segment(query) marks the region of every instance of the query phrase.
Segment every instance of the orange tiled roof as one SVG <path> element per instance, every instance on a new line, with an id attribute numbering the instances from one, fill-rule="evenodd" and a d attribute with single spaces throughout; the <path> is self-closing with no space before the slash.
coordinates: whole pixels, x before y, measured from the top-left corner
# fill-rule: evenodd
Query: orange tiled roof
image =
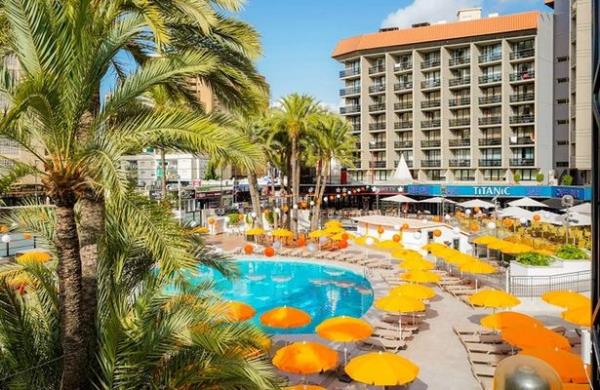
<path id="1" fill-rule="evenodd" d="M 539 12 L 528 12 L 524 13 L 474 20 L 441 24 L 368 34 L 342 40 L 338 44 L 333 53 L 334 58 L 358 51 L 420 43 L 462 38 L 466 37 L 487 35 L 532 29 L 536 29 L 538 25 Z"/>

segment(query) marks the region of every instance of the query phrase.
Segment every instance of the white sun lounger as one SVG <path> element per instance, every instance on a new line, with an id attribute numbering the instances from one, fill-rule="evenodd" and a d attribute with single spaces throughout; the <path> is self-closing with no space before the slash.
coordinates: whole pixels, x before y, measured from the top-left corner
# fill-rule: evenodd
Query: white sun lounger
<path id="1" fill-rule="evenodd" d="M 370 337 L 358 343 L 358 348 L 363 349 L 369 350 L 376 349 L 381 349 L 389 351 L 396 352 L 401 349 L 405 349 L 407 345 L 405 341 L 401 340 L 392 340 L 376 337 Z"/>

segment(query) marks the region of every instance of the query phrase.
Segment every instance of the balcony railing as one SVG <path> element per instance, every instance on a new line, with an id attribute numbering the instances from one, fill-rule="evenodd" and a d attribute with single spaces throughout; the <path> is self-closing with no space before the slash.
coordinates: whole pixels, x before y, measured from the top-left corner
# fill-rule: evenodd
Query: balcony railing
<path id="1" fill-rule="evenodd" d="M 511 158 L 509 162 L 510 166 L 523 166 L 527 167 L 534 166 L 535 162 L 536 161 L 532 158 Z"/>
<path id="2" fill-rule="evenodd" d="M 369 93 L 372 93 L 385 92 L 386 88 L 386 85 L 384 84 L 377 84 L 369 87 Z"/>
<path id="3" fill-rule="evenodd" d="M 479 162 L 479 166 L 482 167 L 501 167 L 502 165 L 502 160 L 500 159 L 480 159 Z"/>
<path id="4" fill-rule="evenodd" d="M 436 100 L 430 100 L 422 101 L 421 104 L 421 108 L 431 108 L 440 107 L 441 102 L 440 101 L 439 99 L 434 99 Z"/>
<path id="5" fill-rule="evenodd" d="M 452 167 L 470 167 L 471 165 L 471 160 L 469 159 L 450 159 L 449 162 L 449 166 Z"/>
<path id="6" fill-rule="evenodd" d="M 413 107 L 413 102 L 411 101 L 404 101 L 400 102 L 394 103 L 394 110 L 399 110 L 412 109 Z"/>
<path id="7" fill-rule="evenodd" d="M 425 168 L 434 168 L 441 167 L 441 160 L 437 159 L 433 159 L 433 160 L 426 159 L 421 161 L 421 166 Z"/>
<path id="8" fill-rule="evenodd" d="M 405 81 L 407 82 L 402 82 L 394 84 L 394 91 L 401 91 L 408 90 L 412 90 L 413 86 L 413 82 L 411 81 Z"/>
<path id="9" fill-rule="evenodd" d="M 521 49 L 510 54 L 510 59 L 512 60 L 526 58 L 533 57 L 535 54 L 535 50 L 534 48 L 531 48 L 527 49 Z"/>
<path id="10" fill-rule="evenodd" d="M 438 58 L 433 58 L 435 59 L 431 59 L 421 62 L 421 69 L 436 67 L 440 66 L 440 59 Z"/>
<path id="11" fill-rule="evenodd" d="M 340 71 L 340 76 L 341 78 L 359 75 L 360 73 L 360 68 L 347 68 L 347 69 Z"/>
<path id="12" fill-rule="evenodd" d="M 361 108 L 360 105 L 350 105 L 352 106 L 348 106 L 342 107 L 340 109 L 340 113 L 343 114 L 348 114 L 359 113 L 361 112 Z"/>
<path id="13" fill-rule="evenodd" d="M 510 117 L 510 124 L 533 123 L 535 120 L 535 115 L 515 115 Z"/>
<path id="14" fill-rule="evenodd" d="M 484 96 L 479 98 L 479 103 L 480 105 L 489 104 L 501 103 L 502 98 L 501 95 L 491 95 L 489 96 Z"/>
<path id="15" fill-rule="evenodd" d="M 369 167 L 372 168 L 386 168 L 386 161 L 370 161 L 369 163 Z"/>
<path id="16" fill-rule="evenodd" d="M 463 126 L 469 126 L 471 122 L 471 118 L 470 117 L 467 117 L 463 118 L 457 118 L 449 119 L 449 125 L 450 127 Z"/>
<path id="17" fill-rule="evenodd" d="M 441 125 L 441 121 L 440 119 L 437 119 L 433 120 L 421 121 L 421 128 L 433 128 L 440 127 Z"/>
<path id="18" fill-rule="evenodd" d="M 402 121 L 398 122 L 395 122 L 394 125 L 394 129 L 409 129 L 413 127 L 413 122 L 411 121 Z"/>
<path id="19" fill-rule="evenodd" d="M 441 145 L 441 141 L 440 139 L 437 139 L 433 140 L 422 140 L 421 143 L 421 147 L 426 148 L 433 148 L 440 147 Z"/>
<path id="20" fill-rule="evenodd" d="M 530 136 L 524 136 L 526 137 L 521 137 L 511 138 L 510 141 L 510 145 L 531 145 L 535 143 L 535 140 Z"/>
<path id="21" fill-rule="evenodd" d="M 352 127 L 352 131 L 355 132 L 360 132 L 361 130 L 361 124 L 359 123 L 355 123 L 351 125 Z"/>
<path id="22" fill-rule="evenodd" d="M 502 139 L 500 138 L 481 138 L 483 139 L 479 139 L 478 142 L 479 146 L 500 146 L 502 143 Z"/>
<path id="23" fill-rule="evenodd" d="M 520 81 L 533 80 L 535 77 L 535 73 L 532 69 L 528 71 L 524 71 L 512 73 L 510 75 L 510 81 Z"/>
<path id="24" fill-rule="evenodd" d="M 470 63 L 470 57 L 468 56 L 456 56 L 458 57 L 454 57 L 450 58 L 449 62 L 449 66 L 454 66 L 459 65 L 466 64 Z"/>
<path id="25" fill-rule="evenodd" d="M 361 160 L 359 159 L 355 160 L 353 160 L 354 169 L 355 168 L 356 168 L 360 169 L 362 164 L 361 165 Z"/>
<path id="26" fill-rule="evenodd" d="M 452 107 L 458 106 L 469 105 L 471 101 L 470 98 L 471 97 L 466 96 L 465 97 L 461 97 L 455 98 L 449 100 L 449 106 Z"/>
<path id="27" fill-rule="evenodd" d="M 381 149 L 386 149 L 386 142 L 384 141 L 376 141 L 378 142 L 369 143 L 369 148 L 370 150 Z"/>
<path id="28" fill-rule="evenodd" d="M 516 102 L 533 101 L 535 98 L 535 93 L 533 92 L 528 92 L 530 93 L 526 93 L 514 94 L 510 96 L 510 102 Z"/>
<path id="29" fill-rule="evenodd" d="M 413 141 L 411 140 L 406 140 L 404 141 L 395 141 L 394 144 L 395 149 L 405 149 L 412 148 L 413 146 Z"/>
<path id="30" fill-rule="evenodd" d="M 449 147 L 459 147 L 470 146 L 471 142 L 470 138 L 459 138 L 455 139 L 450 139 L 449 142 Z"/>
<path id="31" fill-rule="evenodd" d="M 361 88 L 359 87 L 347 87 L 349 88 L 340 89 L 340 96 L 345 96 L 357 94 L 360 94 Z"/>
<path id="32" fill-rule="evenodd" d="M 501 122 L 501 116 L 490 116 L 488 117 L 483 117 L 478 119 L 479 126 L 480 125 L 489 125 L 500 124 Z"/>
<path id="33" fill-rule="evenodd" d="M 369 112 L 384 111 L 386 108 L 386 104 L 384 103 L 379 103 L 375 104 L 369 105 Z"/>
<path id="34" fill-rule="evenodd" d="M 407 167 L 411 168 L 415 165 L 414 164 L 412 160 L 405 160 Z M 399 164 L 399 160 L 395 160 L 394 163 L 394 168 L 397 168 Z"/>
<path id="35" fill-rule="evenodd" d="M 470 76 L 463 76 L 465 77 L 461 77 L 450 79 L 449 82 L 449 86 L 453 86 L 466 85 L 470 84 L 471 79 Z"/>
<path id="36" fill-rule="evenodd" d="M 421 82 L 421 88 L 435 88 L 440 86 L 441 84 L 441 80 L 439 79 L 431 79 L 429 80 L 425 80 Z"/>
<path id="37" fill-rule="evenodd" d="M 479 77 L 479 84 L 487 84 L 499 82 L 502 80 L 502 75 L 498 73 L 499 74 L 492 74 L 484 75 Z"/>
<path id="38" fill-rule="evenodd" d="M 411 70 L 412 68 L 412 62 L 408 61 L 404 61 L 406 62 L 401 62 L 394 64 L 394 71 L 398 71 Z"/>
<path id="39" fill-rule="evenodd" d="M 369 124 L 369 130 L 385 130 L 386 128 L 386 122 L 377 122 Z"/>
<path id="40" fill-rule="evenodd" d="M 368 71 L 369 74 L 373 74 L 385 72 L 385 64 L 378 64 L 380 65 L 376 65 L 369 68 Z"/>
<path id="41" fill-rule="evenodd" d="M 497 61 L 501 60 L 502 56 L 502 54 L 500 53 L 492 53 L 488 54 L 480 55 L 478 59 L 479 61 L 479 63 L 485 63 Z"/>
<path id="42" fill-rule="evenodd" d="M 360 150 L 362 147 L 361 142 L 356 142 L 355 145 L 355 149 Z"/>

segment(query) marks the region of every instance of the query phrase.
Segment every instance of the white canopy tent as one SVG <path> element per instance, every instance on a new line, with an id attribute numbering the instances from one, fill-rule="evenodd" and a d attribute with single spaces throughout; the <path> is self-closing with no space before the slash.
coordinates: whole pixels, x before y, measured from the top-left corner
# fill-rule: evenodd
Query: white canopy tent
<path id="1" fill-rule="evenodd" d="M 503 218 L 525 219 L 529 220 L 533 219 L 534 213 L 519 207 L 512 206 L 507 208 L 499 210 L 498 215 Z"/>
<path id="2" fill-rule="evenodd" d="M 556 225 L 560 225 L 562 224 L 563 216 L 559 214 L 547 211 L 544 211 L 540 213 L 536 213 L 532 214 L 534 215 L 538 214 L 540 217 L 540 222 L 553 224 Z M 533 220 L 533 216 L 532 217 L 532 222 Z"/>
<path id="3" fill-rule="evenodd" d="M 592 210 L 591 209 L 591 204 L 589 203 L 582 203 L 580 204 L 569 208 L 569 211 L 573 213 L 585 214 L 586 215 L 591 215 Z"/>
<path id="4" fill-rule="evenodd" d="M 524 198 L 509 202 L 508 205 L 512 207 L 535 207 L 545 208 L 549 207 L 545 204 L 528 197 L 524 197 Z"/>
<path id="5" fill-rule="evenodd" d="M 570 213 L 570 215 L 569 222 L 570 226 L 590 226 L 591 224 L 591 216 L 586 214 L 578 213 L 574 212 L 576 213 Z"/>
<path id="6" fill-rule="evenodd" d="M 412 176 L 412 175 L 404 157 L 404 154 L 401 154 L 399 162 L 397 167 L 392 176 L 387 179 L 384 183 L 390 185 L 406 185 L 415 183 L 416 181 Z"/>
<path id="7" fill-rule="evenodd" d="M 386 201 L 398 203 L 412 203 L 417 202 L 417 201 L 411 198 L 401 194 L 400 194 L 392 196 L 381 199 L 382 201 Z"/>
<path id="8" fill-rule="evenodd" d="M 475 199 L 471 200 L 459 203 L 457 205 L 464 208 L 474 208 L 478 207 L 480 208 L 487 209 L 496 208 L 495 204 L 478 199 Z"/>
<path id="9" fill-rule="evenodd" d="M 432 197 L 434 198 L 430 198 L 419 201 L 419 203 L 424 203 L 439 204 L 443 203 L 452 204 L 456 204 L 456 202 L 452 201 L 452 200 L 440 197 Z"/>

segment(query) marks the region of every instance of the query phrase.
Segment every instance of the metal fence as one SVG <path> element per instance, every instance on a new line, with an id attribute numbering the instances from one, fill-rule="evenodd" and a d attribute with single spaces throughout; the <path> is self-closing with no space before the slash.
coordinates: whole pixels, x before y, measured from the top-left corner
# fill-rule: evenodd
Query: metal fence
<path id="1" fill-rule="evenodd" d="M 563 290 L 568 290 L 580 292 L 586 292 L 591 290 L 591 271 L 581 271 L 579 272 L 567 273 L 548 276 L 510 276 L 507 278 L 508 286 L 508 291 L 517 296 L 522 297 L 534 297 L 543 295 L 546 291 Z"/>
<path id="2" fill-rule="evenodd" d="M 39 238 L 35 236 L 31 236 L 20 234 L 10 234 L 10 242 L 0 242 L 0 257 L 8 257 L 16 255 L 17 253 L 41 247 L 47 247 Z"/>

